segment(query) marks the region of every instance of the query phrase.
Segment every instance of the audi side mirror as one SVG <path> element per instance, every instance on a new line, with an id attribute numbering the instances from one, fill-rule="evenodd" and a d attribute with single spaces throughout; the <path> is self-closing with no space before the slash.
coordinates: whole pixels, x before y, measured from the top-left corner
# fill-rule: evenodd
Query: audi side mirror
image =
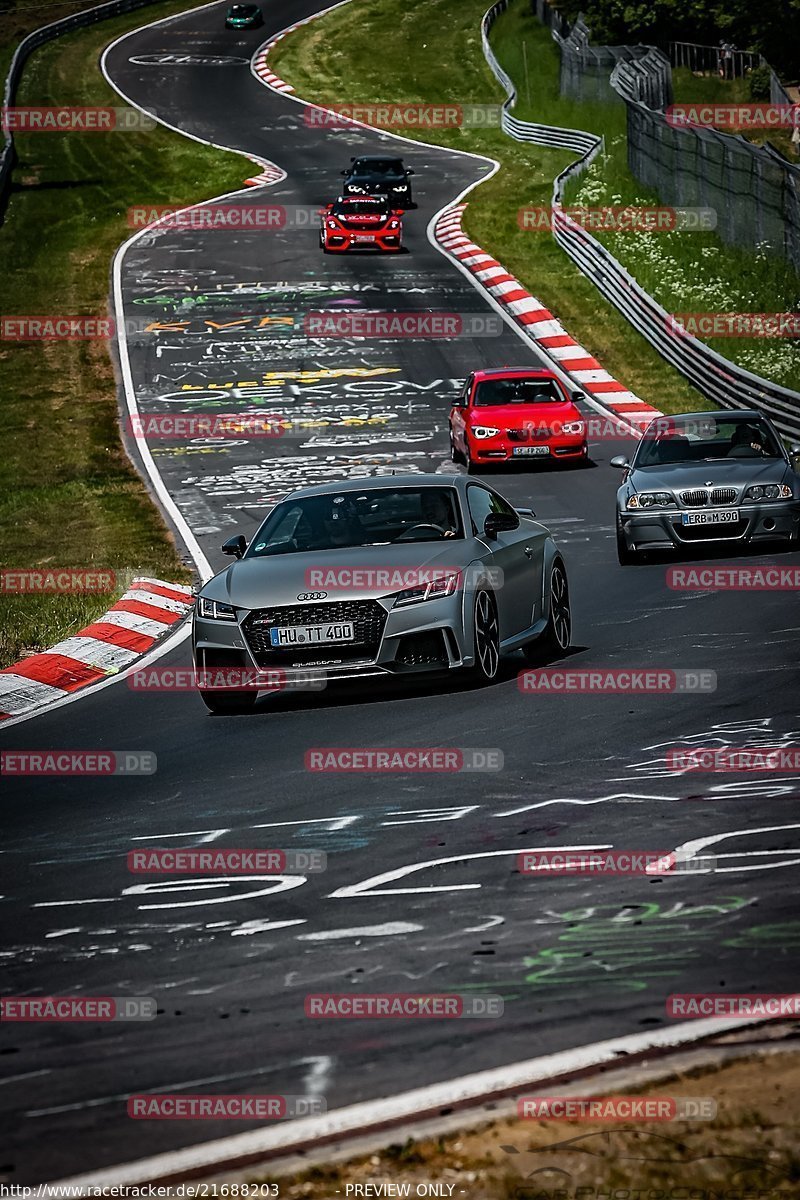
<path id="1" fill-rule="evenodd" d="M 240 534 L 230 538 L 222 545 L 221 549 L 224 554 L 233 556 L 238 559 L 242 558 L 247 548 L 247 542 L 244 536 Z"/>
<path id="2" fill-rule="evenodd" d="M 519 527 L 519 518 L 516 513 L 492 512 L 486 516 L 484 524 L 484 532 L 486 537 L 491 540 L 497 537 L 498 533 L 502 531 L 510 531 Z"/>
<path id="3" fill-rule="evenodd" d="M 630 464 L 625 455 L 616 455 L 610 459 L 609 464 L 612 467 L 620 469 L 625 469 L 629 468 Z"/>

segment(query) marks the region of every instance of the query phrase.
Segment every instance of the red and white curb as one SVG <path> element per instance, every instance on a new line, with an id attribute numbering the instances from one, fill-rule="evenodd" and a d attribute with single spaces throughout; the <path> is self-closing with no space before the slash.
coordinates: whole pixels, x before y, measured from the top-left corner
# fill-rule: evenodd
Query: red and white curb
<path id="1" fill-rule="evenodd" d="M 45 652 L 32 655 L 0 671 L 0 721 L 20 716 L 118 673 L 148 651 L 190 612 L 193 604 L 192 588 L 139 576 L 134 579 L 129 590 L 96 621 Z"/>
<path id="2" fill-rule="evenodd" d="M 244 180 L 246 185 L 256 187 L 269 186 L 287 178 L 287 172 L 273 162 L 258 158 L 249 158 L 255 165 L 261 168 L 260 173 Z"/>
<path id="3" fill-rule="evenodd" d="M 269 53 L 280 40 L 287 34 L 293 31 L 307 22 L 303 21 L 289 27 L 274 37 L 258 49 L 252 61 L 252 69 L 262 81 L 274 90 L 283 93 L 291 93 L 295 90 L 292 85 L 283 80 L 274 73 L 267 62 Z"/>
<path id="4" fill-rule="evenodd" d="M 642 400 L 606 371 L 590 353 L 570 336 L 554 315 L 495 259 L 465 235 L 461 223 L 466 204 L 456 204 L 445 210 L 436 222 L 434 236 L 441 247 L 473 275 L 478 283 L 523 326 L 527 334 L 580 388 L 613 413 L 639 430 L 662 413 Z"/>

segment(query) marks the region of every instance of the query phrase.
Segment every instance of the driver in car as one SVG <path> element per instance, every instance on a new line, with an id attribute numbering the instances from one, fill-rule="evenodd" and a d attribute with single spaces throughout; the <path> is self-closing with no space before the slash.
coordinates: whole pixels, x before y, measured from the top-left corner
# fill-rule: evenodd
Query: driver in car
<path id="1" fill-rule="evenodd" d="M 761 431 L 756 427 L 748 423 L 740 423 L 735 429 L 731 439 L 731 445 L 726 456 L 733 457 L 741 457 L 764 456 L 768 453 L 764 443 Z"/>
<path id="2" fill-rule="evenodd" d="M 435 526 L 441 530 L 444 537 L 455 537 L 455 525 L 451 506 L 447 499 L 439 492 L 426 489 L 422 494 L 421 503 L 421 508 L 423 523 Z"/>

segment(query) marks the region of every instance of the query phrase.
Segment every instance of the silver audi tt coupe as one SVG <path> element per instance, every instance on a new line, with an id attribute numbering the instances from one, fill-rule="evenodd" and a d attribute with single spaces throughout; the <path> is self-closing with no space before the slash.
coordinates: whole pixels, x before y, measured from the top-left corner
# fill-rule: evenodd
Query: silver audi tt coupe
<path id="1" fill-rule="evenodd" d="M 569 592 L 564 561 L 549 532 L 530 509 L 516 509 L 492 488 L 461 475 L 397 475 L 299 489 L 274 506 L 248 545 L 243 535 L 231 538 L 222 548 L 237 560 L 205 584 L 196 599 L 193 630 L 194 659 L 201 696 L 211 712 L 236 712 L 252 708 L 260 691 L 316 676 L 324 681 L 462 670 L 481 684 L 496 677 L 501 654 L 521 649 L 529 662 L 547 661 L 564 653 L 570 645 L 571 623 Z"/>
<path id="2" fill-rule="evenodd" d="M 794 469 L 793 458 L 800 450 L 796 445 L 788 453 L 774 426 L 764 414 L 752 409 L 693 413 L 657 418 L 648 426 L 630 462 L 623 455 L 611 459 L 611 465 L 626 471 L 617 495 L 616 530 L 619 562 L 625 565 L 635 562 L 648 551 L 679 551 L 693 546 L 736 545 L 781 541 L 792 548 L 800 547 L 800 478 Z"/>

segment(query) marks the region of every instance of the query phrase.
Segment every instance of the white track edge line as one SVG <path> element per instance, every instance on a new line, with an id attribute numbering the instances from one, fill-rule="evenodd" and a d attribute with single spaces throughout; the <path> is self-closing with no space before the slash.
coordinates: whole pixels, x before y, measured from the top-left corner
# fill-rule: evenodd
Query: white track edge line
<path id="1" fill-rule="evenodd" d="M 706 1018 L 648 1032 L 626 1035 L 479 1072 L 386 1097 L 340 1108 L 325 1114 L 264 1129 L 234 1135 L 95 1172 L 57 1180 L 50 1186 L 135 1186 L 175 1177 L 180 1173 L 219 1172 L 244 1160 L 289 1149 L 308 1148 L 317 1143 L 357 1134 L 427 1114 L 438 1108 L 480 1103 L 484 1099 L 557 1076 L 582 1072 L 612 1063 L 618 1066 L 625 1056 L 684 1046 L 725 1032 L 763 1023 L 761 1016 L 735 1019 Z"/>

